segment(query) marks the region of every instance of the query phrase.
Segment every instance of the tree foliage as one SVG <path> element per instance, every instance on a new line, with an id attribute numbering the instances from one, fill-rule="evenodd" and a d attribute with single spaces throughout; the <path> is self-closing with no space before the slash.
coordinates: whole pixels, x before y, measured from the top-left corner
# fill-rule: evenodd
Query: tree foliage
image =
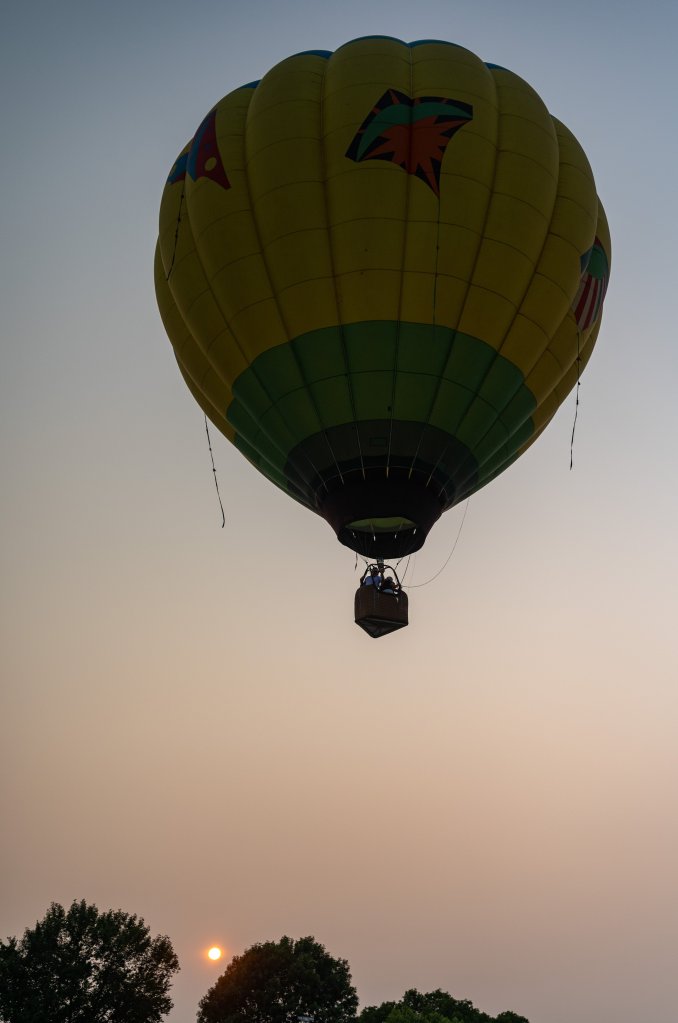
<path id="1" fill-rule="evenodd" d="M 59 904 L 53 903 L 42 921 L 24 932 L 23 939 L 12 938 L 0 943 L 0 1019 L 5 1023 L 156 1023 L 173 1007 L 168 994 L 172 977 L 180 967 L 169 939 L 163 935 L 152 938 L 144 920 L 118 910 L 100 913 L 96 906 L 74 901 L 67 911 Z"/>
<path id="2" fill-rule="evenodd" d="M 385 1002 L 378 1006 L 366 1007 L 359 1016 L 359 1023 L 530 1023 L 527 1019 L 510 1011 L 504 1011 L 495 1018 L 475 1008 L 469 1000 L 458 1000 L 440 989 L 424 994 L 410 988 L 399 1002 Z"/>
<path id="3" fill-rule="evenodd" d="M 223 974 L 200 1002 L 198 1023 L 299 1023 L 300 1017 L 309 1017 L 315 1023 L 349 1023 L 355 1019 L 358 1002 L 346 960 L 332 958 L 322 946 L 311 937 L 293 940 L 285 936 L 279 941 L 253 945 L 240 956 L 234 957 Z"/>

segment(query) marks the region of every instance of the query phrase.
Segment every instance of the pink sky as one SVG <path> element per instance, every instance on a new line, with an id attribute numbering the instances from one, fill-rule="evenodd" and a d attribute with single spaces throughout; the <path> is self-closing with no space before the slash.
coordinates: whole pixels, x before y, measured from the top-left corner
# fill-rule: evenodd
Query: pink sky
<path id="1" fill-rule="evenodd" d="M 255 941 L 310 934 L 350 962 L 362 1005 L 439 986 L 493 1014 L 510 1007 L 536 1023 L 674 1023 L 676 998 L 678 645 L 675 638 L 678 490 L 676 471 L 675 232 L 675 62 L 676 15 L 657 2 L 645 6 L 642 18 L 582 5 L 552 14 L 533 3 L 478 3 L 465 12 L 436 1 L 417 14 L 405 3 L 348 3 L 329 9 L 294 0 L 282 12 L 257 0 L 238 13 L 206 0 L 199 17 L 175 2 L 151 15 L 128 2 L 109 10 L 77 1 L 65 18 L 46 4 L 11 12 L 2 44 L 6 137 L 15 155 L 3 166 L 3 463 L 1 795 L 0 935 L 21 934 L 52 902 L 77 898 L 143 915 L 153 931 L 170 934 L 182 963 L 170 1023 L 189 1020 L 220 969 L 203 957 L 212 942 L 238 953 Z M 151 268 L 161 184 L 176 154 L 215 99 L 297 49 L 334 46 L 365 32 L 453 39 L 523 75 L 583 141 L 609 216 L 615 249 L 600 345 L 582 381 L 573 473 L 568 472 L 573 403 L 568 401 L 537 446 L 472 501 L 455 555 L 437 582 L 411 592 L 411 627 L 376 643 L 353 625 L 354 560 L 323 523 L 270 486 L 218 435 L 212 438 L 228 527 L 222 532 L 201 416 L 184 389 L 155 307 Z M 462 512 L 456 509 L 438 524 L 408 574 L 417 583 L 438 572 L 456 538 Z"/>

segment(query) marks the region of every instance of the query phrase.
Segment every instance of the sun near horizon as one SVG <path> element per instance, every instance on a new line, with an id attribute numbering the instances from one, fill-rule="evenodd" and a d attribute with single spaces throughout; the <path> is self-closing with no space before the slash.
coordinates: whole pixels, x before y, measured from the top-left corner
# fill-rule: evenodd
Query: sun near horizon
<path id="1" fill-rule="evenodd" d="M 213 946 L 208 949 L 207 955 L 209 959 L 215 962 L 222 958 L 223 952 L 221 948 L 217 946 Z"/>

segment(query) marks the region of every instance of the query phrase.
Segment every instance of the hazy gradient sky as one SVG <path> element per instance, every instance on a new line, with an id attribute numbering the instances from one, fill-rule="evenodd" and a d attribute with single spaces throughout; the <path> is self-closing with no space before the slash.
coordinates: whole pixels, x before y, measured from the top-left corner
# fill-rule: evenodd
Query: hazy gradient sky
<path id="1" fill-rule="evenodd" d="M 3 8 L 1 54 L 0 274 L 2 330 L 2 641 L 0 935 L 19 934 L 57 901 L 85 900 L 143 915 L 153 931 L 170 934 L 181 960 L 171 1023 L 193 1020 L 198 1000 L 221 971 L 203 956 L 211 942 L 238 953 L 255 941 L 310 934 L 350 962 L 362 1005 L 439 986 L 493 1014 L 510 1007 L 538 1023 L 675 1023 L 678 997 L 678 846 L 677 439 L 676 123 L 678 10 L 673 0 L 632 3 L 378 0 L 160 3 L 46 0 Z M 612 275 L 598 347 L 582 382 L 573 473 L 568 471 L 573 398 L 524 458 L 471 501 L 457 550 L 441 578 L 411 593 L 411 627 L 375 644 L 352 623 L 354 560 L 323 523 L 265 482 L 221 436 L 212 438 L 228 524 L 221 530 L 202 418 L 181 381 L 155 305 L 151 267 L 161 189 L 177 153 L 215 100 L 299 49 L 333 49 L 349 38 L 370 33 L 450 39 L 524 76 L 579 138 L 589 156 L 613 232 Z M 424 583 L 449 555 L 463 514 L 455 509 L 438 524 L 408 575 Z M 258 585 L 256 564 L 281 583 L 279 592 Z"/>

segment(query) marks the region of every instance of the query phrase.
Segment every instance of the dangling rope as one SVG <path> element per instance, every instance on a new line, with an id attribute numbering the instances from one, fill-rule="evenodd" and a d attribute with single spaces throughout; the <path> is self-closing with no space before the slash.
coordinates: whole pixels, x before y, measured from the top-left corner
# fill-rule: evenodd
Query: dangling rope
<path id="1" fill-rule="evenodd" d="M 214 478 L 215 486 L 217 494 L 222 515 L 222 529 L 225 525 L 225 514 L 219 490 L 217 475 L 216 471 L 208 426 L 207 416 L 205 414 L 205 426 L 209 450 Z"/>
<path id="2" fill-rule="evenodd" d="M 405 589 L 419 588 L 427 585 L 432 582 L 443 572 L 450 560 L 454 552 L 459 541 L 468 509 L 470 497 L 467 499 L 462 518 L 453 546 L 446 560 L 439 570 L 428 580 L 424 583 L 418 584 L 409 584 Z"/>
<path id="3" fill-rule="evenodd" d="M 412 559 L 412 555 L 407 555 L 407 563 L 401 579 L 401 586 L 404 582 L 404 580 L 407 575 Z M 416 552 L 414 556 L 416 560 Z M 400 562 L 397 563 L 400 564 Z"/>
<path id="4" fill-rule="evenodd" d="M 177 217 L 172 257 L 169 269 L 166 275 L 166 281 L 170 281 L 169 280 L 174 264 L 177 250 L 179 234 L 179 230 L 181 221 L 181 214 L 185 192 L 183 186 L 182 189 Z"/>
<path id="5" fill-rule="evenodd" d="M 570 472 L 573 467 L 573 449 L 575 432 L 578 414 L 581 368 L 580 343 L 580 331 L 577 329 L 577 382 L 576 389 L 575 412 L 571 437 L 570 464 Z"/>

